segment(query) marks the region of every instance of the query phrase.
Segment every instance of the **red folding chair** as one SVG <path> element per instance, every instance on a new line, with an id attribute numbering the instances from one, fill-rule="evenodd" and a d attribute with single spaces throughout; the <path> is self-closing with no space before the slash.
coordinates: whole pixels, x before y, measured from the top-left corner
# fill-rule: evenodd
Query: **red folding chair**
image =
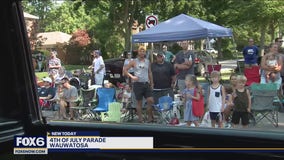
<path id="1" fill-rule="evenodd" d="M 221 64 L 208 64 L 207 67 L 207 71 L 205 73 L 205 77 L 209 82 L 210 80 L 210 74 L 214 71 L 219 71 L 221 74 Z"/>
<path id="2" fill-rule="evenodd" d="M 244 71 L 244 75 L 245 75 L 247 79 L 246 86 L 250 86 L 253 83 L 260 83 L 260 67 L 258 66 L 251 66 L 253 67 L 245 68 Z"/>

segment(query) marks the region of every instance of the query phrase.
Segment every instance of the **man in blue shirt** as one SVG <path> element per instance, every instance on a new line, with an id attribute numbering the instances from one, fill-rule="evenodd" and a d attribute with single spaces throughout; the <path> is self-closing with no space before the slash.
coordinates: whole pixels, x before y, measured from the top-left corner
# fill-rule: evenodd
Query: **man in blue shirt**
<path id="1" fill-rule="evenodd" d="M 254 41 L 251 37 L 248 42 L 249 42 L 249 45 L 244 48 L 243 51 L 244 61 L 245 67 L 257 66 L 258 64 L 258 47 L 254 45 Z"/>

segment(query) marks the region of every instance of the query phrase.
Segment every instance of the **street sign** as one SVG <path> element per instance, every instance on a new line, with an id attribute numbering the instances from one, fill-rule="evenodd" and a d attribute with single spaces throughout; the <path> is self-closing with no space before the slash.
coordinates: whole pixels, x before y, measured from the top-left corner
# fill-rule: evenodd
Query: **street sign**
<path id="1" fill-rule="evenodd" d="M 150 16 L 146 16 L 145 23 L 146 29 L 153 27 L 158 24 L 158 16 L 156 15 L 148 15 Z"/>

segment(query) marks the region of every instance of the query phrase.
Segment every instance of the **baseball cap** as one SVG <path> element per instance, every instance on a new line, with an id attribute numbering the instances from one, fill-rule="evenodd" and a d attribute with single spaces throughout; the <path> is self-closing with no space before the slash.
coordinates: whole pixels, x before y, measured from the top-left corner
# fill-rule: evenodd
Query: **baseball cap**
<path id="1" fill-rule="evenodd" d="M 100 55 L 101 55 L 101 51 L 99 50 L 94 50 L 94 52 Z"/>
<path id="2" fill-rule="evenodd" d="M 45 82 L 47 82 L 52 83 L 52 79 L 49 77 L 45 77 L 41 79 Z"/>
<path id="3" fill-rule="evenodd" d="M 163 45 L 163 49 L 166 48 L 168 47 L 165 45 Z"/>

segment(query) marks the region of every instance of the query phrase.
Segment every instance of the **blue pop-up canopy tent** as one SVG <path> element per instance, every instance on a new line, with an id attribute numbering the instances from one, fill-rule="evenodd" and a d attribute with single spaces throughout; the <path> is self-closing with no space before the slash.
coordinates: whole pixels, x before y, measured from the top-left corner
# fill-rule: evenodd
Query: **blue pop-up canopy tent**
<path id="1" fill-rule="evenodd" d="M 190 40 L 210 38 L 225 37 L 231 37 L 233 36 L 232 31 L 230 28 L 223 27 L 203 20 L 195 18 L 189 16 L 184 14 L 181 14 L 177 16 L 167 20 L 155 26 L 143 31 L 136 34 L 132 36 L 132 42 L 135 43 L 156 42 L 167 41 L 171 41 Z"/>

